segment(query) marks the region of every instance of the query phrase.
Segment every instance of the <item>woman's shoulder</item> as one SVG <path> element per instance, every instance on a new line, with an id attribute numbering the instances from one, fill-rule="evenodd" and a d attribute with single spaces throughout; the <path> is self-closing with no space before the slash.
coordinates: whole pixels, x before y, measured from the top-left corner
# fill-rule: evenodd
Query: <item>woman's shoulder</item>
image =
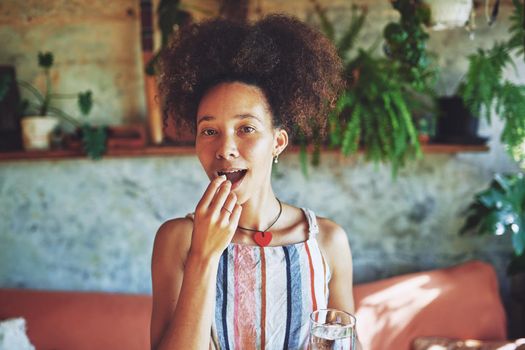
<path id="1" fill-rule="evenodd" d="M 319 231 L 317 237 L 318 241 L 320 245 L 324 250 L 328 252 L 333 253 L 339 250 L 346 245 L 348 245 L 348 240 L 347 235 L 345 231 L 340 225 L 333 221 L 329 219 L 324 217 L 316 216 L 317 223 Z"/>
<path id="2" fill-rule="evenodd" d="M 154 245 L 154 254 L 175 254 L 184 260 L 190 247 L 193 228 L 193 220 L 188 217 L 182 217 L 180 218 L 176 218 L 170 219 L 161 224 L 156 233 Z"/>
<path id="3" fill-rule="evenodd" d="M 338 224 L 332 220 L 327 218 L 316 215 L 316 219 L 319 230 L 319 236 L 323 236 L 321 237 L 328 240 L 337 240 L 342 237 L 346 238 L 346 233 L 344 229 Z"/>
<path id="4" fill-rule="evenodd" d="M 193 219 L 189 215 L 185 217 L 173 218 L 168 220 L 161 224 L 157 232 L 157 236 L 162 236 L 162 237 L 166 236 L 166 239 L 176 239 L 173 237 L 181 236 L 185 236 L 193 230 Z"/>

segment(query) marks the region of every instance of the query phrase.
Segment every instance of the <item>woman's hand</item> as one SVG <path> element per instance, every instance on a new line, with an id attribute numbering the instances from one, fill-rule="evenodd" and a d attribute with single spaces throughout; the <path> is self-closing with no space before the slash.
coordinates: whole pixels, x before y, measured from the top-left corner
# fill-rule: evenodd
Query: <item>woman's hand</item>
<path id="1" fill-rule="evenodd" d="M 223 175 L 212 180 L 198 204 L 195 211 L 194 226 L 190 251 L 190 255 L 197 258 L 206 259 L 214 258 L 218 259 L 231 241 L 238 225 L 239 220 L 242 208 L 237 202 L 237 197 L 235 193 L 231 191 L 231 182 Z"/>

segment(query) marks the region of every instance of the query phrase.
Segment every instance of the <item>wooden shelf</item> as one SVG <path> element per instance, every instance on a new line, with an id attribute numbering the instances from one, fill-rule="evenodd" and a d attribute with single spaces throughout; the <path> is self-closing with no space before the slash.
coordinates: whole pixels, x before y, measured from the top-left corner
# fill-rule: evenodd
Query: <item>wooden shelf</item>
<path id="1" fill-rule="evenodd" d="M 132 157 L 155 156 L 191 155 L 194 154 L 194 146 L 149 146 L 144 148 L 116 149 L 109 150 L 104 154 L 103 158 L 117 158 Z M 61 159 L 88 158 L 85 154 L 80 151 L 72 150 L 47 150 L 45 151 L 20 151 L 0 152 L 0 161 L 13 160 L 44 160 Z"/>
<path id="2" fill-rule="evenodd" d="M 482 152 L 488 152 L 490 148 L 486 145 L 472 145 L 450 144 L 424 144 L 421 146 L 424 153 L 459 153 Z"/>
<path id="3" fill-rule="evenodd" d="M 193 146 L 149 146 L 144 148 L 126 149 L 117 149 L 109 150 L 104 156 L 104 158 L 114 158 L 160 156 L 194 155 L 195 151 Z M 46 151 L 18 151 L 0 152 L 0 161 L 25 160 L 42 160 L 87 158 L 86 155 L 79 151 L 69 150 L 50 150 Z M 464 145 L 442 144 L 426 144 L 421 146 L 424 153 L 433 154 L 480 152 L 485 152 L 489 150 L 488 146 L 484 145 Z M 287 152 L 297 153 L 299 150 L 299 146 L 292 146 Z M 338 153 L 340 150 L 327 150 L 323 152 L 334 153 Z"/>

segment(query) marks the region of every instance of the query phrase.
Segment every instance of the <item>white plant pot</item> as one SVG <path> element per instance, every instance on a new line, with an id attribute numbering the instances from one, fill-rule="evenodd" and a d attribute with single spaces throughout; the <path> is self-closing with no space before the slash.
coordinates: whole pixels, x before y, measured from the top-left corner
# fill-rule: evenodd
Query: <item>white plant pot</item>
<path id="1" fill-rule="evenodd" d="M 439 30 L 465 26 L 470 16 L 473 6 L 473 0 L 423 0 L 430 7 L 431 15 L 432 29 Z"/>
<path id="2" fill-rule="evenodd" d="M 59 123 L 59 118 L 48 116 L 29 116 L 21 118 L 23 145 L 25 150 L 46 150 L 50 148 L 50 137 L 53 130 Z"/>

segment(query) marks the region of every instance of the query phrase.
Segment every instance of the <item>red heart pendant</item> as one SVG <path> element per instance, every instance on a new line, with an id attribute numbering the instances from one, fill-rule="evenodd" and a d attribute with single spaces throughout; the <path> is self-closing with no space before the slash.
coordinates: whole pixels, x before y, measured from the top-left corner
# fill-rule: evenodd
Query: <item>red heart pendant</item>
<path id="1" fill-rule="evenodd" d="M 272 233 L 270 232 L 256 232 L 253 238 L 254 240 L 259 246 L 264 247 L 268 246 L 272 239 Z"/>

